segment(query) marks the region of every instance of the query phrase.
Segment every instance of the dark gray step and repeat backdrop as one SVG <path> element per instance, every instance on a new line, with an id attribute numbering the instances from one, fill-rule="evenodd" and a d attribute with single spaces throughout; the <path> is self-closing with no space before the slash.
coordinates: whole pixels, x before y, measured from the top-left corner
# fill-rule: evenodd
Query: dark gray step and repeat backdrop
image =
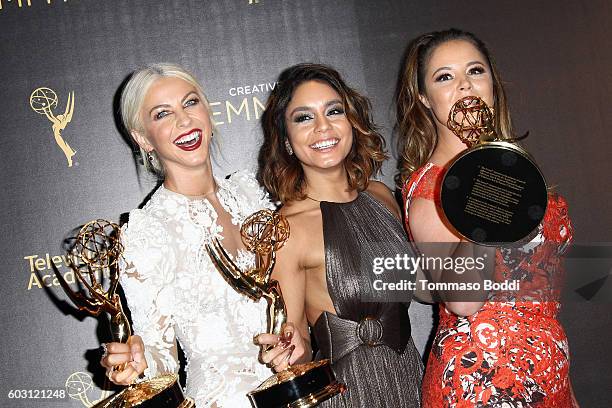
<path id="1" fill-rule="evenodd" d="M 221 140 L 215 153 L 216 174 L 222 175 L 244 168 L 255 168 L 260 135 L 258 122 L 267 96 L 282 68 L 305 60 L 334 65 L 353 86 L 371 97 L 376 116 L 391 147 L 392 97 L 403 52 L 409 40 L 420 33 L 454 26 L 473 31 L 488 43 L 506 79 L 517 129 L 532 132 L 526 143 L 549 179 L 567 197 L 576 231 L 575 240 L 585 245 L 612 241 L 610 166 L 612 118 L 608 99 L 612 92 L 611 4 L 606 0 L 564 2 L 554 1 L 438 2 L 411 1 L 151 0 L 0 0 L 0 152 L 1 195 L 0 232 L 2 236 L 0 301 L 2 321 L 0 407 L 87 407 L 106 396 L 103 371 L 98 365 L 100 341 L 108 341 L 107 323 L 73 311 L 49 267 L 54 261 L 69 281 L 73 278 L 66 267 L 62 242 L 76 226 L 98 217 L 114 220 L 138 205 L 156 184 L 135 161 L 131 149 L 118 130 L 116 119 L 117 89 L 132 69 L 150 62 L 177 62 L 191 69 L 201 80 L 210 100 Z M 572 381 L 583 407 L 611 407 L 610 300 L 568 303 L 562 315 L 572 351 Z M 432 326 L 432 308 L 416 304 L 411 312 L 418 349 L 423 350 Z M 395 161 L 386 163 L 383 180 L 391 187 Z"/>

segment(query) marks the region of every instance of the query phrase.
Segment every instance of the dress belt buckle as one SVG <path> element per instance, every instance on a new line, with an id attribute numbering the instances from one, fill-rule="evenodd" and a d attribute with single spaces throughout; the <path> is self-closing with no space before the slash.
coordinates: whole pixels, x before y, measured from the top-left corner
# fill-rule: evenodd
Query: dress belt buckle
<path id="1" fill-rule="evenodd" d="M 361 341 L 361 343 L 369 347 L 373 347 L 378 346 L 383 344 L 382 340 L 383 338 L 383 327 L 382 322 L 378 319 L 370 316 L 364 318 L 360 321 L 356 327 L 356 334 L 357 338 Z"/>

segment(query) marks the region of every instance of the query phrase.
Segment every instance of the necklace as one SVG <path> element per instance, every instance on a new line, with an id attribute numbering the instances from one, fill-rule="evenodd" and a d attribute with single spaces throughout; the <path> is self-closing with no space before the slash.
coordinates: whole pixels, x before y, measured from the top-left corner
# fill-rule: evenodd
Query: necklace
<path id="1" fill-rule="evenodd" d="M 213 190 L 210 191 L 203 194 L 195 195 L 184 195 L 187 197 L 191 199 L 203 199 L 209 196 L 209 195 L 217 193 L 219 191 L 219 187 L 217 183 L 215 181 Z"/>
<path id="2" fill-rule="evenodd" d="M 313 201 L 318 202 L 319 202 L 320 204 L 321 200 L 318 200 L 311 197 L 307 195 L 306 194 L 306 198 L 307 198 Z"/>
<path id="3" fill-rule="evenodd" d="M 320 203 L 324 201 L 329 202 L 331 201 L 324 200 L 320 200 L 313 198 L 308 195 L 306 195 L 306 199 L 307 198 L 315 202 L 316 202 Z M 354 201 L 357 199 L 358 195 L 354 199 L 344 202 L 339 202 L 332 201 L 330 202 L 340 204 L 349 203 Z"/>

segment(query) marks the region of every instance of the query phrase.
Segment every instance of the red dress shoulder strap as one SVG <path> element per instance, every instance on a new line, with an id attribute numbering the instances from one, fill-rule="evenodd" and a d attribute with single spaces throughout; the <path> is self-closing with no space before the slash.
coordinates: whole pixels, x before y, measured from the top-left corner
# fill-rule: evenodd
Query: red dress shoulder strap
<path id="1" fill-rule="evenodd" d="M 433 201 L 439 206 L 439 190 L 444 172 L 444 168 L 438 166 L 432 163 L 428 163 L 411 174 L 411 177 L 407 180 L 402 189 L 402 193 L 404 213 L 404 218 L 405 226 L 411 240 L 412 238 L 408 223 L 408 213 L 411 202 L 417 198 L 422 198 Z"/>
<path id="2" fill-rule="evenodd" d="M 405 206 L 409 205 L 409 201 L 418 198 L 423 198 L 437 202 L 439 195 L 440 182 L 444 172 L 444 169 L 432 163 L 428 163 L 416 171 L 412 173 L 411 177 L 405 184 L 402 190 L 402 195 Z"/>

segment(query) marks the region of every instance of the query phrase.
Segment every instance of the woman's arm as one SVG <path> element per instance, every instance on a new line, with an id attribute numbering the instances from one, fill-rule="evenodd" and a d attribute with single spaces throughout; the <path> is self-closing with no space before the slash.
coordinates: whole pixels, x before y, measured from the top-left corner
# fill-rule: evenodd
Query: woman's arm
<path id="1" fill-rule="evenodd" d="M 370 181 L 367 191 L 380 202 L 387 207 L 387 208 L 397 220 L 401 223 L 402 219 L 399 206 L 391 190 L 383 183 L 376 181 Z M 426 276 L 420 267 L 416 272 L 416 281 L 417 283 L 414 295 L 419 300 L 426 303 L 431 303 L 435 302 L 429 291 L 421 289 L 419 282 L 427 280 Z M 411 248 L 407 247 L 405 251 L 409 252 Z M 413 256 L 418 256 L 417 254 L 413 254 Z"/>
<path id="2" fill-rule="evenodd" d="M 174 324 L 169 307 L 172 301 L 169 288 L 164 285 L 165 279 L 156 279 L 154 275 L 157 268 L 154 263 L 150 265 L 142 265 L 138 271 L 132 262 L 122 273 L 121 282 L 133 322 L 133 332 L 141 337 L 144 344 L 144 352 L 148 367 L 144 374 L 150 378 L 162 373 L 178 373 L 179 367 L 177 345 Z"/>
<path id="3" fill-rule="evenodd" d="M 259 345 L 274 346 L 268 351 L 262 350 L 261 361 L 267 364 L 277 372 L 286 369 L 289 364 L 304 363 L 312 360 L 312 352 L 310 342 L 310 335 L 305 311 L 306 291 L 306 270 L 300 266 L 300 253 L 305 250 L 300 239 L 300 229 L 290 224 L 291 234 L 284 246 L 277 252 L 277 261 L 271 277 L 279 282 L 287 310 L 287 322 L 280 337 L 270 333 L 257 335 L 256 341 Z"/>
<path id="4" fill-rule="evenodd" d="M 112 381 L 119 384 L 130 384 L 134 378 L 143 374 L 150 378 L 164 372 L 177 373 L 179 368 L 177 347 L 170 307 L 172 303 L 171 290 L 167 285 L 172 281 L 167 274 L 174 273 L 173 263 L 176 258 L 173 250 L 162 240 L 152 239 L 162 233 L 163 228 L 143 214 L 138 212 L 131 215 L 130 225 L 123 230 L 122 241 L 125 249 L 124 255 L 119 264 L 120 281 L 130 310 L 133 324 L 132 331 L 138 336 L 132 336 L 127 344 L 115 343 L 107 343 L 108 355 L 101 360 L 101 364 L 107 368 L 107 374 Z M 125 370 L 134 369 L 126 373 L 119 373 L 111 368 L 126 362 L 131 364 Z"/>
<path id="5" fill-rule="evenodd" d="M 107 354 L 101 358 L 101 365 L 107 369 L 107 377 L 116 384 L 129 385 L 137 378 L 143 374 L 150 378 L 162 372 L 178 372 L 178 364 L 177 347 L 170 316 L 164 314 L 157 301 L 161 301 L 161 298 L 151 298 L 146 295 L 156 292 L 152 284 L 145 279 L 132 266 L 125 269 L 121 268 L 122 286 L 130 308 L 133 324 L 133 331 L 142 335 L 132 335 L 126 344 L 113 342 L 105 344 Z M 112 368 L 126 363 L 128 364 L 121 372 Z"/>
<path id="6" fill-rule="evenodd" d="M 465 267 L 462 273 L 436 268 L 427 268 L 429 281 L 448 283 L 480 283 L 482 288 L 482 282 L 485 276 L 492 276 L 495 259 L 495 250 L 463 241 L 449 230 L 440 218 L 436 205 L 433 201 L 422 198 L 417 198 L 412 202 L 408 214 L 408 222 L 412 236 L 420 252 L 428 259 L 465 258 L 479 259 L 483 260 L 484 267 L 479 268 L 476 263 L 470 268 Z M 445 307 L 450 311 L 461 316 L 467 316 L 475 313 L 483 306 L 487 293 L 483 290 L 474 290 L 463 294 L 452 291 L 441 290 L 437 293 L 445 302 Z"/>

